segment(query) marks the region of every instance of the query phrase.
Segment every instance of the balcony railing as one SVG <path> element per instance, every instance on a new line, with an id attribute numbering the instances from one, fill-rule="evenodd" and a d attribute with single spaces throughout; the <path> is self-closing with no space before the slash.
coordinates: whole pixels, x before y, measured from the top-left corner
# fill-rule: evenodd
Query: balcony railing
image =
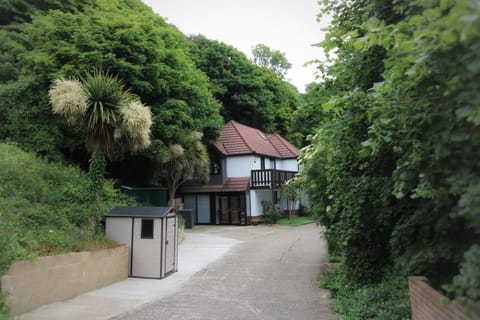
<path id="1" fill-rule="evenodd" d="M 292 171 L 287 171 L 272 169 L 265 169 L 263 170 L 252 170 L 251 173 L 250 184 L 250 188 L 255 189 L 264 189 L 279 188 L 289 180 L 293 178 L 298 172 Z"/>

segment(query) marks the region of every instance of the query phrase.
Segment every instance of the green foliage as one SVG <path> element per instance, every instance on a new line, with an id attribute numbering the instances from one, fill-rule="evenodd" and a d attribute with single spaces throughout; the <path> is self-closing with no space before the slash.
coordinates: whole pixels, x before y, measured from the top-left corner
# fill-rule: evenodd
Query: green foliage
<path id="1" fill-rule="evenodd" d="M 83 88 L 86 98 L 86 105 L 85 122 L 87 129 L 87 146 L 94 151 L 101 151 L 106 152 L 110 156 L 113 151 L 114 131 L 120 126 L 121 118 L 121 109 L 124 105 L 129 97 L 121 80 L 116 77 L 96 71 L 92 74 L 88 73 L 83 82 Z"/>
<path id="2" fill-rule="evenodd" d="M 184 229 L 185 227 L 185 219 L 182 215 L 178 215 L 178 229 Z"/>
<path id="3" fill-rule="evenodd" d="M 291 223 L 289 218 L 279 218 L 276 223 L 276 224 L 281 225 L 293 225 L 295 226 L 307 224 L 316 222 L 317 221 L 313 218 L 309 217 L 296 217 L 293 223 Z"/>
<path id="4" fill-rule="evenodd" d="M 79 169 L 51 163 L 27 153 L 12 145 L 0 144 L 0 249 L 2 253 L 0 257 L 0 274 L 5 273 L 12 261 L 20 259 L 28 259 L 40 255 L 82 250 L 85 246 L 92 242 L 105 242 L 102 236 L 93 237 L 89 231 L 89 220 L 93 205 L 88 187 L 89 179 Z M 101 213 L 106 211 L 115 205 L 124 205 L 128 203 L 113 186 L 109 180 L 104 186 L 103 191 L 104 198 L 100 208 Z"/>
<path id="5" fill-rule="evenodd" d="M 326 116 L 325 112 L 322 107 L 323 104 L 328 102 L 330 97 L 333 93 L 331 87 L 330 81 L 326 81 L 325 83 L 312 83 L 307 86 L 305 94 L 302 94 L 300 98 L 299 107 L 295 111 L 290 136 L 295 135 L 297 140 L 301 140 L 298 145 L 305 146 L 309 145 L 308 137 L 319 129 L 321 124 Z"/>
<path id="6" fill-rule="evenodd" d="M 27 11 L 8 8 L 13 15 L 6 26 L 0 30 L 0 47 L 4 49 L 0 55 L 0 112 L 6 116 L 0 119 L 0 139 L 18 142 L 21 146 L 52 159 L 60 159 L 64 155 L 70 160 L 83 161 L 86 157 L 82 140 L 76 128 L 70 127 L 49 113 L 47 91 L 53 79 L 66 78 L 80 78 L 90 71 L 105 70 L 120 77 L 129 89 L 150 107 L 153 115 L 152 138 L 158 146 L 172 143 L 176 131 L 180 128 L 191 131 L 203 131 L 205 142 L 214 141 L 222 124 L 220 106 L 209 90 L 207 77 L 194 66 L 190 58 L 185 36 L 154 13 L 140 1 L 120 0 L 106 1 L 102 0 L 68 1 L 47 0 L 40 3 L 32 3 Z M 149 158 L 150 153 L 144 153 L 136 156 L 136 165 L 143 167 L 153 167 L 154 158 Z M 18 4 L 23 6 L 24 1 L 16 0 Z"/>
<path id="7" fill-rule="evenodd" d="M 445 286 L 445 290 L 453 297 L 465 297 L 475 302 L 472 304 L 467 304 L 467 311 L 472 311 L 476 314 L 480 314 L 480 267 L 480 245 L 474 244 L 465 254 L 465 258 L 460 267 L 460 273 L 453 278 L 452 284 Z"/>
<path id="8" fill-rule="evenodd" d="M 377 284 L 365 285 L 359 285 L 351 282 L 346 273 L 346 269 L 344 265 L 340 266 L 327 272 L 322 281 L 322 286 L 330 291 L 332 298 L 335 298 L 335 305 L 336 311 L 342 315 L 339 319 L 350 320 L 376 319 L 381 320 L 394 320 L 409 319 L 410 311 L 408 284 L 406 277 L 389 272 Z"/>
<path id="9" fill-rule="evenodd" d="M 281 215 L 281 214 L 277 208 L 275 207 L 271 201 L 262 201 L 261 206 L 262 204 L 263 214 L 263 221 L 267 224 L 276 224 L 279 219 L 280 219 Z"/>
<path id="10" fill-rule="evenodd" d="M 53 112 L 65 116 L 70 124 L 86 130 L 86 146 L 93 152 L 89 164 L 90 189 L 95 206 L 91 218 L 91 230 L 94 234 L 97 230 L 97 222 L 100 218 L 100 206 L 106 165 L 105 154 L 112 158 L 114 152 L 121 153 L 117 150 L 142 150 L 149 146 L 150 142 L 151 111 L 139 102 L 133 102 L 133 97 L 124 88 L 122 81 L 116 77 L 95 70 L 93 74 L 88 73 L 81 83 L 75 80 L 56 80 L 49 91 L 49 97 Z"/>
<path id="11" fill-rule="evenodd" d="M 62 156 L 60 145 L 66 152 L 74 150 L 82 141 L 72 129 L 68 127 L 62 120 L 52 114 L 46 94 L 48 90 L 41 83 L 37 76 L 23 77 L 17 81 L 0 85 L 0 113 L 3 115 L 0 118 L 0 140 L 4 140 L 15 141 L 21 144 L 23 148 L 53 160 L 60 160 Z M 45 92 L 41 97 L 37 94 L 41 92 Z"/>
<path id="12" fill-rule="evenodd" d="M 311 145 L 304 150 L 303 159 L 305 187 L 322 224 L 327 228 L 326 236 L 329 244 L 342 251 L 345 256 L 344 275 L 351 281 L 363 283 L 379 281 L 389 265 L 409 274 L 425 274 L 437 287 L 454 282 L 454 286 L 447 286 L 452 296 L 466 295 L 478 303 L 478 282 L 470 281 L 479 275 L 471 266 L 478 260 L 479 252 L 474 245 L 480 241 L 478 197 L 480 134 L 477 110 L 480 100 L 478 79 L 480 71 L 479 35 L 476 31 L 480 26 L 480 8 L 477 1 L 376 1 L 323 2 L 323 13 L 333 17 L 332 24 L 322 46 L 327 52 L 336 50 L 329 64 L 320 66 L 326 82 L 310 86 L 299 113 L 305 109 L 312 114 L 319 113 L 311 126 L 315 133 L 310 139 Z M 298 114 L 298 124 L 304 119 Z M 372 275 L 372 268 L 378 268 Z"/>
<path id="13" fill-rule="evenodd" d="M 296 179 L 292 179 L 288 181 L 282 186 L 282 193 L 285 197 L 289 203 L 289 208 L 287 209 L 293 209 L 295 206 L 295 202 L 299 199 L 300 193 L 300 180 Z"/>
<path id="14" fill-rule="evenodd" d="M 285 136 L 290 130 L 292 118 L 292 112 L 296 109 L 298 102 L 298 93 L 295 88 L 281 79 L 277 74 L 265 67 L 260 67 L 252 63 L 244 54 L 230 46 L 220 42 L 208 39 L 202 36 L 192 36 L 191 40 L 190 51 L 197 66 L 209 77 L 212 91 L 216 99 L 222 103 L 221 113 L 226 122 L 233 120 L 260 129 L 265 132 L 276 132 Z"/>
<path id="15" fill-rule="evenodd" d="M 0 293 L 0 320 L 8 320 L 9 318 L 9 311 L 8 307 L 5 302 L 5 295 L 2 293 Z"/>
<path id="16" fill-rule="evenodd" d="M 208 181 L 210 163 L 206 147 L 202 142 L 202 134 L 198 132 L 190 132 L 182 130 L 177 132 L 176 139 L 177 143 L 169 145 L 166 151 L 164 146 L 157 147 L 155 146 L 152 148 L 152 152 L 156 152 L 156 164 L 159 174 L 156 178 L 158 182 L 163 182 L 168 186 L 169 192 L 169 205 L 173 207 L 173 202 L 178 189 L 186 180 L 189 176 L 202 182 Z"/>
<path id="17" fill-rule="evenodd" d="M 288 70 L 292 67 L 291 63 L 286 59 L 285 54 L 277 50 L 272 50 L 267 46 L 263 44 L 257 44 L 252 48 L 253 60 L 254 63 L 260 66 L 268 68 L 276 73 L 279 77 L 283 79 Z"/>

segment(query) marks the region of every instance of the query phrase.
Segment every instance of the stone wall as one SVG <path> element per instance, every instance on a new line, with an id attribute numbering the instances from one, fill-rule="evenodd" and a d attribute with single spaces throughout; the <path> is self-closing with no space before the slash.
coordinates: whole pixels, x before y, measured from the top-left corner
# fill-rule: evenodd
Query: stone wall
<path id="1" fill-rule="evenodd" d="M 128 246 L 119 246 L 114 248 L 101 250 L 42 257 L 29 261 L 18 261 L 11 266 L 8 273 L 1 277 L 1 291 L 7 294 L 6 301 L 12 315 L 18 315 L 32 310 L 42 305 L 71 298 L 82 293 L 128 278 Z"/>
<path id="2" fill-rule="evenodd" d="M 449 304 L 442 303 L 445 298 L 444 296 L 429 285 L 426 278 L 421 276 L 412 276 L 408 278 L 412 313 L 412 320 L 480 320 L 480 317 L 474 315 L 466 316 L 464 308 L 457 300 Z"/>

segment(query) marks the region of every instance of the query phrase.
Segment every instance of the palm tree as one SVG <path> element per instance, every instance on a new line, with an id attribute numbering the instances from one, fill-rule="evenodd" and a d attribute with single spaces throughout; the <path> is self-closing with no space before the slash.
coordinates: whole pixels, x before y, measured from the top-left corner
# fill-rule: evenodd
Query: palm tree
<path id="1" fill-rule="evenodd" d="M 85 141 L 87 150 L 92 154 L 89 163 L 89 173 L 91 191 L 95 198 L 95 208 L 91 218 L 91 231 L 96 232 L 97 221 L 100 215 L 100 196 L 103 185 L 106 162 L 105 155 L 112 159 L 115 155 L 128 151 L 137 151 L 147 148 L 150 144 L 150 128 L 152 123 L 150 109 L 139 102 L 134 97 L 124 86 L 121 80 L 107 73 L 97 71 L 87 74 L 83 81 L 61 79 L 55 80 L 49 92 L 49 97 L 53 113 L 65 116 L 69 123 L 85 131 Z"/>
<path id="2" fill-rule="evenodd" d="M 170 145 L 164 154 L 158 157 L 160 170 L 163 180 L 167 183 L 169 194 L 169 206 L 174 207 L 175 194 L 178 189 L 185 181 L 189 177 L 194 177 L 205 182 L 209 176 L 209 157 L 205 145 L 201 142 L 202 134 L 198 132 L 189 133 L 185 132 L 179 132 L 176 139 L 178 143 Z"/>

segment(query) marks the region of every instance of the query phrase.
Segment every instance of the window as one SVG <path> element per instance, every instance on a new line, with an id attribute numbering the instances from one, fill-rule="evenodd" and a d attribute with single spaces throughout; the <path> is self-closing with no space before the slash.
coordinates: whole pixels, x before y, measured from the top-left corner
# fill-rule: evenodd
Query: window
<path id="1" fill-rule="evenodd" d="M 144 239 L 153 239 L 154 231 L 154 220 L 152 219 L 142 219 L 141 224 L 141 238 Z"/>
<path id="2" fill-rule="evenodd" d="M 264 170 L 265 170 L 265 157 L 261 157 L 261 169 Z"/>
<path id="3" fill-rule="evenodd" d="M 221 173 L 221 168 L 220 161 L 217 159 L 211 159 L 210 166 L 210 175 L 220 175 Z"/>
<path id="4" fill-rule="evenodd" d="M 278 204 L 279 202 L 278 192 L 276 191 L 274 191 L 273 196 L 274 204 Z"/>
<path id="5" fill-rule="evenodd" d="M 271 169 L 276 169 L 276 159 L 272 158 L 270 160 L 270 165 Z"/>

